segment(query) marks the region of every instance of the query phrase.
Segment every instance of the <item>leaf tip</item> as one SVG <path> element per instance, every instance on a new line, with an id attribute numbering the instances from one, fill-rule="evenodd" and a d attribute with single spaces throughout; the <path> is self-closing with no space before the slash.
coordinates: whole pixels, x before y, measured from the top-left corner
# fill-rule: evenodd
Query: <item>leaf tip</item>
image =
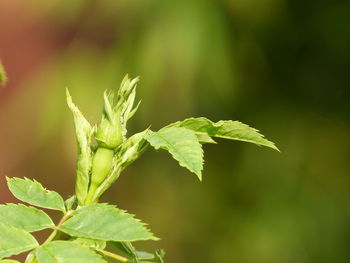
<path id="1" fill-rule="evenodd" d="M 65 88 L 66 95 L 66 99 L 68 106 L 68 107 L 72 109 L 74 106 L 71 95 L 70 94 L 70 93 L 68 88 Z"/>
<path id="2" fill-rule="evenodd" d="M 281 153 L 281 150 L 275 145 L 276 144 L 272 142 L 267 140 L 269 143 L 264 146 L 266 146 L 280 153 Z"/>

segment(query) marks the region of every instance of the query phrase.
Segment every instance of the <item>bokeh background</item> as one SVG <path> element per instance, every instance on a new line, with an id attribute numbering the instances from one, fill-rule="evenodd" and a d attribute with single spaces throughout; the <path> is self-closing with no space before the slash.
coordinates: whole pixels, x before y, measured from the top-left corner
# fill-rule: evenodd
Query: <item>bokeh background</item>
<path id="1" fill-rule="evenodd" d="M 163 239 L 159 242 L 140 242 L 138 247 L 147 249 L 164 248 L 167 252 L 166 262 L 231 263 L 350 263 L 350 120 L 349 116 L 350 82 L 350 2 L 346 0 L 305 1 L 301 0 L 182 0 L 172 1 L 134 0 L 77 0 L 73 1 L 43 0 L 0 0 L 0 57 L 8 73 L 9 84 L 0 90 L 0 202 L 16 202 L 6 189 L 5 175 L 34 178 L 67 197 L 73 193 L 76 149 L 72 116 L 65 103 L 65 87 L 69 87 L 75 101 L 91 122 L 99 121 L 102 104 L 102 93 L 105 89 L 117 87 L 125 73 L 142 76 L 137 95 L 143 100 L 139 112 L 130 123 L 130 132 L 138 132 L 150 125 L 155 129 L 190 116 L 206 116 L 213 120 L 237 119 L 259 129 L 279 146 L 282 153 L 244 143 L 220 141 L 218 145 L 205 145 L 205 169 L 202 183 L 163 152 L 150 151 L 128 169 L 103 199 L 131 212 L 149 224 L 154 233 Z"/>

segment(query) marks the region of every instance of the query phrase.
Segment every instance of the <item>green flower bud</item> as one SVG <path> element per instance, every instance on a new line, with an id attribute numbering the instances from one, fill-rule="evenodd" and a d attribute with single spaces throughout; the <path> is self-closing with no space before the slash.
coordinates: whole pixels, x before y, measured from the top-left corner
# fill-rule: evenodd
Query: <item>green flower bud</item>
<path id="1" fill-rule="evenodd" d="M 95 135 L 95 138 L 98 143 L 100 147 L 108 148 L 109 149 L 113 149 L 117 147 L 122 143 L 123 139 L 122 132 L 122 128 L 120 120 L 120 116 L 119 112 L 115 113 L 114 114 L 115 119 L 114 121 L 110 121 L 110 120 L 104 117 L 103 118 L 99 126 Z"/>
<path id="2" fill-rule="evenodd" d="M 114 149 L 122 143 L 123 139 L 122 127 L 121 118 L 121 112 L 119 108 L 115 106 L 113 101 L 114 97 L 114 93 L 105 91 L 104 96 L 104 107 L 102 119 L 100 124 L 95 135 L 95 138 L 99 145 L 99 147 L 102 147 L 110 149 Z"/>
<path id="3" fill-rule="evenodd" d="M 96 190 L 100 185 L 108 176 L 111 171 L 113 162 L 114 150 L 109 149 L 107 148 L 99 147 L 96 152 L 93 159 L 92 166 L 92 172 L 91 176 L 90 185 L 87 197 L 85 201 L 85 204 L 89 204 L 93 202 L 93 197 Z"/>
<path id="4" fill-rule="evenodd" d="M 112 161 L 114 153 L 114 151 L 110 149 L 99 147 L 97 150 L 93 159 L 92 169 L 91 184 L 91 185 L 95 185 L 99 186 L 104 180 L 108 175 L 112 167 Z"/>

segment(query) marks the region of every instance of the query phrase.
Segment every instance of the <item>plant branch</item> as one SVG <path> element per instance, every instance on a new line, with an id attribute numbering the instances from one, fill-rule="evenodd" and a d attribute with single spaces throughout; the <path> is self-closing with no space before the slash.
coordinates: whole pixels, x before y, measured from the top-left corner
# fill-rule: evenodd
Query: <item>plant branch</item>
<path id="1" fill-rule="evenodd" d="M 55 226 L 54 230 L 44 242 L 42 245 L 44 245 L 52 241 L 56 236 L 58 232 L 59 228 L 70 216 L 72 211 L 68 211 L 61 219 L 57 225 L 58 226 Z"/>

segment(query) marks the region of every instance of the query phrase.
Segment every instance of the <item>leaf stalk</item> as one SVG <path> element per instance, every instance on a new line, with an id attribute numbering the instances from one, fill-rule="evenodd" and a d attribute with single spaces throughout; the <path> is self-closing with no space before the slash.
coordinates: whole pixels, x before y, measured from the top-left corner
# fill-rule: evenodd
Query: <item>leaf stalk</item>
<path id="1" fill-rule="evenodd" d="M 114 259 L 121 262 L 128 262 L 128 259 L 117 254 L 107 251 L 101 249 L 97 249 L 95 250 L 106 256 Z"/>

